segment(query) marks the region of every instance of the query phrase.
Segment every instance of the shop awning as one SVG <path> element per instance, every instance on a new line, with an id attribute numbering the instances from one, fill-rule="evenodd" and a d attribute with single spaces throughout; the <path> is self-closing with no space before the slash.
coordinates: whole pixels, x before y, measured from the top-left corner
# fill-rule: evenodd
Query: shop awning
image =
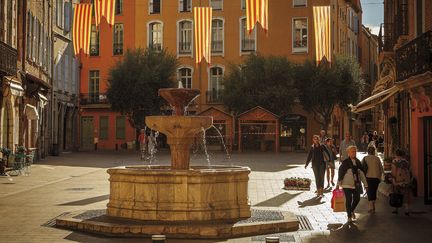
<path id="1" fill-rule="evenodd" d="M 25 107 L 25 113 L 27 117 L 27 119 L 32 120 L 38 120 L 39 118 L 38 112 L 36 107 L 32 105 L 28 104 Z"/>
<path id="2" fill-rule="evenodd" d="M 400 89 L 399 87 L 395 85 L 395 86 L 380 92 L 376 94 L 371 96 L 360 102 L 355 106 L 352 106 L 351 109 L 352 112 L 357 113 L 370 109 L 376 106 L 377 105 L 382 103 L 392 96 L 397 93 Z"/>
<path id="3" fill-rule="evenodd" d="M 391 87 L 387 89 L 373 95 L 360 102 L 355 106 L 351 106 L 351 112 L 358 113 L 370 109 L 381 103 L 385 101 L 392 96 L 400 91 L 413 89 L 426 84 L 432 83 L 432 72 L 429 71 L 422 74 L 410 77 L 410 78 L 401 82 L 396 83 Z"/>
<path id="4" fill-rule="evenodd" d="M 23 96 L 24 92 L 24 90 L 20 83 L 15 77 L 11 76 L 5 76 L 6 81 L 7 79 L 6 85 L 9 86 L 10 90 L 12 95 L 19 96 Z"/>

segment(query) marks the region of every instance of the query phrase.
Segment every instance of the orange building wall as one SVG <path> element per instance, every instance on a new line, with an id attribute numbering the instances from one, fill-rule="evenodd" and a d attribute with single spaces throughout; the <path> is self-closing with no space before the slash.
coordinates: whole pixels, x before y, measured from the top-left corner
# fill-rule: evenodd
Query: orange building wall
<path id="1" fill-rule="evenodd" d="M 113 33 L 114 29 L 107 24 L 106 19 L 102 16 L 99 34 L 99 56 L 88 56 L 81 53 L 80 58 L 81 63 L 80 76 L 80 93 L 89 93 L 89 74 L 90 70 L 99 70 L 100 74 L 99 87 L 99 91 L 101 94 L 106 92 L 108 83 L 109 69 L 118 61 L 123 57 L 123 55 L 113 56 Z M 99 139 L 98 149 L 114 149 L 116 144 L 120 145 L 121 143 L 130 142 L 135 140 L 135 131 L 126 120 L 126 139 L 122 140 L 115 140 L 115 120 L 119 113 L 113 112 L 103 108 L 95 109 L 89 109 L 82 105 L 80 111 L 80 116 L 93 116 L 95 136 L 99 137 L 99 116 L 109 116 L 109 139 L 104 141 Z M 134 17 L 135 0 L 125 0 L 123 3 L 123 10 L 121 14 L 115 16 L 115 23 L 123 23 L 124 30 L 123 41 L 123 53 L 125 53 L 127 49 L 131 49 L 135 48 L 135 15 Z M 81 1 L 84 2 L 91 2 L 89 1 Z M 143 2 L 142 0 L 138 2 Z"/>

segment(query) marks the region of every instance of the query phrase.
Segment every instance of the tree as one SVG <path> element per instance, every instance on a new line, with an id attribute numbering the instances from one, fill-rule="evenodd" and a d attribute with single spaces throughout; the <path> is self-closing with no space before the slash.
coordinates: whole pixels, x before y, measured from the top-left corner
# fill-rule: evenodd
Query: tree
<path id="1" fill-rule="evenodd" d="M 133 50 L 128 50 L 125 54 L 123 59 L 119 61 L 110 69 L 108 81 L 107 98 L 111 105 L 113 111 L 116 111 L 126 115 L 133 128 L 144 128 L 144 116 L 151 115 L 160 114 L 160 109 L 164 102 L 158 95 L 158 89 L 163 88 L 173 87 L 175 83 L 175 73 L 178 65 L 176 57 L 166 52 L 166 50 L 158 51 L 151 49 L 137 49 Z"/>
<path id="2" fill-rule="evenodd" d="M 347 111 L 348 105 L 355 103 L 359 100 L 365 84 L 361 76 L 360 66 L 354 58 L 343 56 L 338 56 L 332 64 L 326 63 L 316 66 L 314 62 L 306 61 L 303 65 L 299 65 L 296 70 L 296 86 L 299 90 L 299 99 L 304 109 L 309 112 L 313 113 L 314 119 L 322 125 L 324 129 L 327 129 L 331 116 L 336 105 Z"/>
<path id="3" fill-rule="evenodd" d="M 286 57 L 273 56 L 267 57 L 259 55 L 250 55 L 243 64 L 239 65 L 232 64 L 229 69 L 229 73 L 224 80 L 224 89 L 222 97 L 224 104 L 232 111 L 237 114 L 245 111 L 259 105 L 272 112 L 279 115 L 284 115 L 289 113 L 294 102 L 296 91 L 294 87 L 294 80 L 293 71 L 294 65 L 289 62 Z"/>

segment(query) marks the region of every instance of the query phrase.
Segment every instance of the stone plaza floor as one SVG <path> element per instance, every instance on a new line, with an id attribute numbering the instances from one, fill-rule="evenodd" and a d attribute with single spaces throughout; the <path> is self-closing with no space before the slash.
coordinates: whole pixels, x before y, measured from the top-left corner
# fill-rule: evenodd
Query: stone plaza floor
<path id="1" fill-rule="evenodd" d="M 287 191 L 282 189 L 284 177 L 307 177 L 313 179 L 312 168 L 304 169 L 305 153 L 268 153 L 244 152 L 233 154 L 231 160 L 227 160 L 223 153 L 211 153 L 212 164 L 231 165 L 245 165 L 251 168 L 249 187 L 249 199 L 253 208 L 280 211 L 291 211 L 304 221 L 299 231 L 277 234 L 282 242 L 432 242 L 432 206 L 423 205 L 423 198 L 414 198 L 411 216 L 406 216 L 402 213 L 395 215 L 391 214 L 392 209 L 388 205 L 386 196 L 379 194 L 377 213 L 373 215 L 367 213 L 367 198 L 362 198 L 357 210 L 358 219 L 353 225 L 346 225 L 346 213 L 334 213 L 330 207 L 331 189 L 327 190 L 324 198 L 320 200 L 314 197 L 314 182 L 310 191 Z M 63 153 L 58 157 L 51 157 L 36 162 L 31 168 L 30 176 L 0 177 L 0 242 L 151 242 L 151 239 L 137 238 L 111 238 L 87 234 L 51 227 L 54 218 L 67 212 L 83 210 L 105 209 L 109 195 L 109 186 L 107 168 L 118 166 L 143 164 L 137 152 L 101 152 L 85 152 Z M 192 240 L 168 239 L 166 243 L 231 242 L 235 243 L 248 242 L 264 242 L 264 236 L 257 236 L 224 240 Z M 169 164 L 169 152 L 163 151 L 157 154 L 157 164 Z M 193 165 L 203 165 L 207 163 L 203 154 L 191 155 Z M 381 192 L 386 193 L 387 187 L 381 187 Z"/>

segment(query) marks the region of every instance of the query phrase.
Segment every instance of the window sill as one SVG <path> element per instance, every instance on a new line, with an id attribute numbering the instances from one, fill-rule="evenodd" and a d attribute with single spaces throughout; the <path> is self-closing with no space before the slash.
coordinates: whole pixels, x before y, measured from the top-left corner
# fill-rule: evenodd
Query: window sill
<path id="1" fill-rule="evenodd" d="M 250 55 L 256 52 L 255 50 L 248 51 L 244 51 L 242 50 L 240 54 L 241 55 Z"/>
<path id="2" fill-rule="evenodd" d="M 192 53 L 186 54 L 181 53 L 177 54 L 177 57 L 192 57 Z"/>
<path id="3" fill-rule="evenodd" d="M 223 52 L 213 52 L 212 51 L 211 56 L 222 56 L 223 58 L 224 54 Z"/>
<path id="4" fill-rule="evenodd" d="M 294 50 L 292 52 L 293 55 L 301 55 L 308 54 L 308 51 L 306 50 L 296 50 L 298 51 Z"/>

